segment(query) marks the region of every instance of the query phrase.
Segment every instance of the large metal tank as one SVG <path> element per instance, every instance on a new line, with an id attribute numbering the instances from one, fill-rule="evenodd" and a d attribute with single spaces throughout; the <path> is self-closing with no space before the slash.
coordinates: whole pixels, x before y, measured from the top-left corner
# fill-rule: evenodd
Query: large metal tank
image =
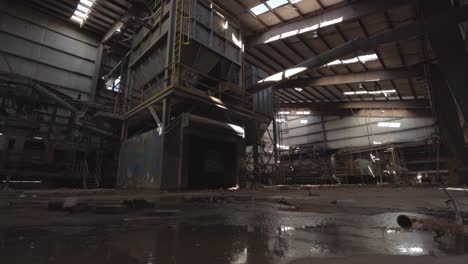
<path id="1" fill-rule="evenodd" d="M 238 26 L 223 15 L 221 11 L 208 1 L 200 0 L 155 0 L 151 16 L 146 18 L 145 23 L 152 27 L 141 27 L 134 37 L 132 49 L 129 54 L 127 80 L 129 94 L 130 108 L 147 98 L 163 90 L 171 84 L 176 82 L 185 87 L 198 89 L 208 93 L 227 87 L 234 89 L 242 90 L 242 36 Z M 174 63 L 180 63 L 180 68 L 174 73 Z M 180 16 L 182 16 L 182 22 L 177 23 Z M 177 75 L 177 81 L 170 75 Z"/>

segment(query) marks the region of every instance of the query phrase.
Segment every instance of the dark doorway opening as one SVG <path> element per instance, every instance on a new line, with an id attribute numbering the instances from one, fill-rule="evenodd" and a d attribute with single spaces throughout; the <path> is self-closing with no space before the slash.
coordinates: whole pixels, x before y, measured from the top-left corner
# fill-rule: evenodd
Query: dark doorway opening
<path id="1" fill-rule="evenodd" d="M 195 136 L 190 137 L 189 163 L 188 178 L 188 189 L 208 189 L 227 188 L 235 186 L 236 182 L 236 176 L 237 162 L 236 158 L 238 155 L 236 145 L 235 143 L 211 140 Z"/>

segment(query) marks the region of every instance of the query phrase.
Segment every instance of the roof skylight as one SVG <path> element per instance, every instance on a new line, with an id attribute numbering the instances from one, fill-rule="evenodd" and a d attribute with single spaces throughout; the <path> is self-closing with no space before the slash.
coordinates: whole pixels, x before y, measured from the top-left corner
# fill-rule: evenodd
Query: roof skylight
<path id="1" fill-rule="evenodd" d="M 260 4 L 250 9 L 255 15 L 259 15 L 264 13 L 270 10 L 268 8 L 265 4 Z"/>
<path id="2" fill-rule="evenodd" d="M 268 6 L 272 9 L 282 6 L 287 4 L 289 2 L 286 0 L 270 0 L 266 2 Z"/>
<path id="3" fill-rule="evenodd" d="M 70 19 L 73 21 L 77 23 L 81 26 L 84 24 L 92 10 L 95 0 L 80 0 L 73 14 Z"/>
<path id="4" fill-rule="evenodd" d="M 250 9 L 255 15 L 259 15 L 267 12 L 271 10 L 269 9 L 274 9 L 285 5 L 289 3 L 288 0 L 268 0 L 265 5 L 262 3 Z"/>

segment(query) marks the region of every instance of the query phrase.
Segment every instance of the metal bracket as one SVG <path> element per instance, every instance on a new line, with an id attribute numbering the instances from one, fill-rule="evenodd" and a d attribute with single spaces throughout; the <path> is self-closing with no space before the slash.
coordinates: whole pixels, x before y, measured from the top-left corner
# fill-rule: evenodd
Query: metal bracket
<path id="1" fill-rule="evenodd" d="M 162 127 L 162 123 L 159 117 L 153 107 L 154 106 L 149 106 L 147 107 L 154 119 L 158 126 L 158 127 Z"/>

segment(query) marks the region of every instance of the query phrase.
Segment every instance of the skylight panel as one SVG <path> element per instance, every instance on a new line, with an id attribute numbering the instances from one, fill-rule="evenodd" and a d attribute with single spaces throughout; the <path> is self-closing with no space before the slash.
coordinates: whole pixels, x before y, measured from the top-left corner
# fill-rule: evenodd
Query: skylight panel
<path id="1" fill-rule="evenodd" d="M 270 10 L 268 8 L 265 4 L 260 4 L 250 9 L 255 15 L 259 15 L 264 13 Z"/>
<path id="2" fill-rule="evenodd" d="M 287 4 L 289 2 L 286 0 L 270 0 L 266 2 L 268 6 L 272 9 L 282 6 Z"/>
<path id="3" fill-rule="evenodd" d="M 73 14 L 70 18 L 72 21 L 77 22 L 81 26 L 84 24 L 92 10 L 92 6 L 94 5 L 95 0 L 80 0 Z"/>

